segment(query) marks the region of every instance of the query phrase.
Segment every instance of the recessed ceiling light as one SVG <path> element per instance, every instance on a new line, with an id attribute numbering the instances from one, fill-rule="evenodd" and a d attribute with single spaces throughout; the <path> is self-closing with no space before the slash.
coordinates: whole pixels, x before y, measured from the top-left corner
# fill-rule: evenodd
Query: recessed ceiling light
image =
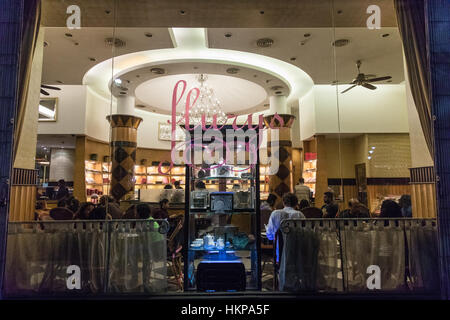
<path id="1" fill-rule="evenodd" d="M 70 33 L 65 33 L 65 36 L 68 37 L 72 37 L 74 36 Z"/>
<path id="2" fill-rule="evenodd" d="M 96 60 L 96 58 L 92 57 L 90 57 L 89 60 L 95 62 Z"/>
<path id="3" fill-rule="evenodd" d="M 105 10 L 106 15 L 107 14 L 110 14 L 112 12 L 109 10 Z"/>
<path id="4" fill-rule="evenodd" d="M 310 37 L 312 35 L 309 33 L 305 33 L 304 36 L 306 38 Z"/>
<path id="5" fill-rule="evenodd" d="M 348 45 L 350 41 L 349 39 L 339 39 L 335 41 L 332 44 L 333 46 L 338 47 L 342 47 Z"/>
<path id="6" fill-rule="evenodd" d="M 225 33 L 225 35 L 224 36 L 228 38 L 232 37 L 232 33 Z"/>
<path id="7" fill-rule="evenodd" d="M 59 80 L 56 80 L 57 83 L 62 84 L 63 84 L 63 82 Z"/>
<path id="8" fill-rule="evenodd" d="M 255 78 L 259 76 L 255 74 L 256 75 L 253 75 Z"/>
<path id="9" fill-rule="evenodd" d="M 126 95 L 127 93 L 123 91 L 121 91 L 120 94 L 122 95 Z"/>
<path id="10" fill-rule="evenodd" d="M 192 68 L 195 70 L 199 69 L 199 67 L 195 66 Z"/>
<path id="11" fill-rule="evenodd" d="M 155 74 L 164 74 L 165 72 L 166 71 L 162 68 L 151 68 L 150 71 Z"/>
<path id="12" fill-rule="evenodd" d="M 274 86 L 269 89 L 273 90 L 278 90 L 283 89 L 283 86 L 282 86 L 276 85 L 278 86 Z"/>
<path id="13" fill-rule="evenodd" d="M 230 74 L 236 74 L 238 73 L 240 69 L 236 68 L 230 68 L 226 69 L 226 72 Z"/>
<path id="14" fill-rule="evenodd" d="M 342 10 L 338 10 L 337 13 L 338 14 L 342 14 L 344 12 Z"/>
<path id="15" fill-rule="evenodd" d="M 264 11 L 260 11 L 260 13 L 262 16 L 265 12 Z"/>
<path id="16" fill-rule="evenodd" d="M 291 61 L 295 61 L 296 59 L 296 57 L 291 57 L 290 59 Z"/>
<path id="17" fill-rule="evenodd" d="M 43 45 L 45 46 L 43 47 L 47 47 L 49 45 L 48 42 L 44 41 Z"/>
<path id="18" fill-rule="evenodd" d="M 262 38 L 257 40 L 257 46 L 263 48 L 267 48 L 272 46 L 274 42 L 274 40 L 269 38 Z"/>
<path id="19" fill-rule="evenodd" d="M 141 75 L 136 75 L 136 78 L 139 78 L 140 76 Z"/>
<path id="20" fill-rule="evenodd" d="M 152 33 L 145 33 L 145 36 L 149 38 L 151 38 L 153 36 Z"/>
<path id="21" fill-rule="evenodd" d="M 384 38 L 388 37 L 391 35 L 388 33 L 386 33 L 381 36 Z"/>
<path id="22" fill-rule="evenodd" d="M 114 81 L 114 83 L 118 86 L 120 86 L 122 84 L 122 80 L 120 78 L 116 78 Z"/>
<path id="23" fill-rule="evenodd" d="M 276 91 L 275 94 L 282 94 L 282 91 Z"/>
<path id="24" fill-rule="evenodd" d="M 118 38 L 114 38 L 110 37 L 105 39 L 105 43 L 109 46 L 110 46 L 114 45 L 116 48 L 123 47 L 126 45 L 126 42 Z"/>
<path id="25" fill-rule="evenodd" d="M 185 10 L 181 10 L 178 12 L 182 15 L 185 15 L 186 13 L 186 11 Z"/>
<path id="26" fill-rule="evenodd" d="M 78 42 L 74 42 L 74 45 L 77 46 L 80 44 Z"/>

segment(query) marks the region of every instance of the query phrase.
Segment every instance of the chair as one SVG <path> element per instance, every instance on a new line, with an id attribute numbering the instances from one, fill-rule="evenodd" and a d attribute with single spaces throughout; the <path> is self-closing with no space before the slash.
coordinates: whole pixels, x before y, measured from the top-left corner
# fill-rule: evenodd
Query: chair
<path id="1" fill-rule="evenodd" d="M 315 207 L 306 207 L 308 208 L 303 208 L 301 211 L 307 219 L 308 218 L 322 218 L 322 212 L 319 208 Z"/>
<path id="2" fill-rule="evenodd" d="M 182 230 L 184 222 L 184 216 L 181 216 L 175 228 L 168 238 L 168 247 L 167 245 L 168 253 L 167 257 L 168 259 L 169 265 L 174 276 L 178 287 L 181 290 L 183 290 L 183 273 L 182 260 L 183 256 L 181 251 L 182 249 L 182 245 L 176 241 L 179 233 Z"/>

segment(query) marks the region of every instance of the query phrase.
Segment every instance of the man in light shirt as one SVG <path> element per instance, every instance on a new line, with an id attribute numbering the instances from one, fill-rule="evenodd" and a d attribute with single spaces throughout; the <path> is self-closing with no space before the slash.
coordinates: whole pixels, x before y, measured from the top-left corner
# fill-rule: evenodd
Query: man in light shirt
<path id="1" fill-rule="evenodd" d="M 266 228 L 266 235 L 269 240 L 274 240 L 276 233 L 280 226 L 282 220 L 287 219 L 300 218 L 304 219 L 305 217 L 301 212 L 294 209 L 298 203 L 298 199 L 296 195 L 292 193 L 287 193 L 283 195 L 282 199 L 284 207 L 283 209 L 273 211 L 269 219 L 269 222 Z M 278 247 L 278 243 L 276 244 L 277 252 L 277 262 L 279 256 Z"/>
<path id="2" fill-rule="evenodd" d="M 295 187 L 295 193 L 297 197 L 299 202 L 304 199 L 310 201 L 310 195 L 311 191 L 309 187 L 305 185 L 304 184 L 304 179 L 300 177 L 299 182 Z"/>

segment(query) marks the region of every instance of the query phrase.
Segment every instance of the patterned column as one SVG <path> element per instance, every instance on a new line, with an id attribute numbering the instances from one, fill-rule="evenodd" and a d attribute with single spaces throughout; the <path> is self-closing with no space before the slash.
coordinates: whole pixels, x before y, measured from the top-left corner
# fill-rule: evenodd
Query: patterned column
<path id="1" fill-rule="evenodd" d="M 111 148 L 111 157 L 112 161 L 110 194 L 117 200 L 119 200 L 129 193 L 134 192 L 134 187 L 135 183 L 134 178 L 134 169 L 136 162 L 137 136 L 137 129 L 143 119 L 141 118 L 129 115 L 116 114 L 111 116 L 106 116 L 112 127 Z"/>
<path id="2" fill-rule="evenodd" d="M 295 116 L 288 114 L 281 114 L 278 116 L 282 118 L 284 123 L 282 125 L 278 119 L 273 119 L 275 115 L 271 115 L 264 117 L 265 124 L 268 129 L 267 143 L 268 153 L 271 157 L 278 157 L 279 163 L 279 168 L 277 173 L 269 176 L 269 192 L 274 194 L 277 196 L 276 207 L 283 207 L 281 198 L 284 194 L 292 191 L 291 188 L 292 178 L 290 173 L 292 154 L 291 127 Z M 275 150 L 273 155 L 270 144 L 273 136 L 272 132 L 274 130 L 278 130 L 279 146 L 278 151 Z M 272 129 L 268 126 L 272 122 Z"/>

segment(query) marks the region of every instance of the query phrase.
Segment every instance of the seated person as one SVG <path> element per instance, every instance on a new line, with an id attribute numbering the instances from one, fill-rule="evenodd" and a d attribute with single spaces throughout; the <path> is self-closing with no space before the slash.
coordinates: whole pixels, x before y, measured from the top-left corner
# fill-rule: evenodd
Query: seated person
<path id="1" fill-rule="evenodd" d="M 321 209 L 323 213 L 323 218 L 336 218 L 339 209 L 337 204 L 334 201 L 334 195 L 333 193 L 328 191 L 324 193 L 324 204 Z"/>
<path id="2" fill-rule="evenodd" d="M 74 216 L 74 214 L 71 210 L 67 208 L 68 206 L 67 200 L 63 199 L 62 199 L 60 200 L 59 200 L 56 208 L 51 209 L 49 213 L 50 217 L 54 220 L 72 220 Z"/>
<path id="3" fill-rule="evenodd" d="M 107 208 L 107 212 L 111 215 L 112 219 L 121 219 L 123 215 L 122 211 L 121 211 L 119 206 L 113 197 L 106 195 L 104 195 L 100 198 L 99 202 L 100 206 Z"/>
<path id="4" fill-rule="evenodd" d="M 100 206 L 91 211 L 91 212 L 89 215 L 89 219 L 92 220 L 107 220 L 105 219 L 111 220 L 111 216 L 110 215 L 106 213 L 106 211 L 105 207 L 102 207 Z"/>
<path id="5" fill-rule="evenodd" d="M 282 199 L 284 207 L 285 208 L 273 211 L 269 219 L 269 224 L 267 225 L 266 232 L 267 238 L 270 240 L 274 240 L 276 233 L 280 227 L 281 221 L 285 219 L 302 218 L 304 219 L 305 217 L 301 212 L 294 209 L 298 203 L 298 199 L 295 194 L 291 193 L 287 193 L 283 195 Z M 277 258 L 278 262 L 279 252 L 278 243 L 277 242 L 276 252 Z"/>
<path id="6" fill-rule="evenodd" d="M 264 201 L 261 203 L 260 212 L 261 220 L 260 218 L 261 224 L 261 230 L 264 230 L 264 226 L 269 223 L 269 219 L 271 214 L 274 209 L 275 203 L 277 198 L 275 194 L 269 194 L 268 198 Z"/>
<path id="7" fill-rule="evenodd" d="M 182 188 L 179 180 L 178 180 L 174 182 L 175 189 L 178 189 L 183 190 L 183 188 Z"/>
<path id="8" fill-rule="evenodd" d="M 310 206 L 310 204 L 308 200 L 304 199 L 303 198 L 300 202 L 298 207 L 300 211 L 305 208 L 311 207 Z"/>
<path id="9" fill-rule="evenodd" d="M 167 209 L 169 208 L 169 200 L 167 199 L 162 199 L 159 204 L 160 206 L 160 208 L 156 209 L 152 214 L 153 218 L 156 219 L 167 219 L 169 218 L 169 214 Z"/>
<path id="10" fill-rule="evenodd" d="M 67 208 L 73 212 L 74 213 L 76 213 L 78 211 L 80 204 L 80 203 L 75 197 L 71 196 L 67 199 Z"/>
<path id="11" fill-rule="evenodd" d="M 380 218 L 401 218 L 402 216 L 401 208 L 399 204 L 393 200 L 384 200 L 381 206 Z"/>
<path id="12" fill-rule="evenodd" d="M 95 208 L 94 204 L 90 202 L 85 202 L 83 203 L 82 203 L 79 209 L 75 215 L 74 219 L 79 220 L 88 220 L 90 214 Z"/>

